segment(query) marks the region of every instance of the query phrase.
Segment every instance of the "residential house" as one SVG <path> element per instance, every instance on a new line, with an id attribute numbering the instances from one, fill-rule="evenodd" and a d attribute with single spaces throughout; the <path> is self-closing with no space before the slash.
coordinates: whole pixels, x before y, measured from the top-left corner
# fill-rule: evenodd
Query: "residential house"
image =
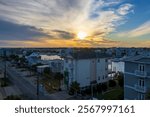
<path id="1" fill-rule="evenodd" d="M 140 100 L 146 99 L 146 94 L 150 92 L 150 56 L 146 55 L 140 55 L 138 56 L 134 56 L 136 57 L 129 58 L 126 60 L 125 61 L 125 67 L 124 84 L 124 99 L 133 100 L 135 99 Z"/>

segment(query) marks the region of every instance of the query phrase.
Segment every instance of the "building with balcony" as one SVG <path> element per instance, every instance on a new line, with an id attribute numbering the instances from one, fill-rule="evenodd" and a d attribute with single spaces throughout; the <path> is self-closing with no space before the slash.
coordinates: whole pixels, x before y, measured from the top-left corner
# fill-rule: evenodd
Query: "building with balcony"
<path id="1" fill-rule="evenodd" d="M 111 57 L 105 54 L 88 52 L 86 53 L 78 52 L 78 53 L 71 55 L 73 56 L 68 56 L 64 58 L 64 72 L 66 83 L 67 86 L 71 86 L 70 85 L 73 81 L 77 81 L 83 89 L 86 87 L 92 85 L 90 84 L 95 84 L 107 82 L 109 80 L 108 75 L 108 58 Z"/>
<path id="2" fill-rule="evenodd" d="M 148 55 L 141 55 L 137 56 L 134 57 L 130 58 L 129 58 L 125 60 L 125 67 L 124 84 L 124 99 L 128 99 L 131 100 L 135 99 L 138 100 L 142 100 L 146 99 L 147 94 L 150 93 L 150 56 Z"/>

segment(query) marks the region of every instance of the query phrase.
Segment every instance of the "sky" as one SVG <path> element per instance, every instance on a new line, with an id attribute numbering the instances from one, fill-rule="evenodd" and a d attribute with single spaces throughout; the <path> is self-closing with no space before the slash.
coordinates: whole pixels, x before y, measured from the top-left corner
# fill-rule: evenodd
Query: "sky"
<path id="1" fill-rule="evenodd" d="M 150 47 L 150 0 L 0 0 L 0 47 Z"/>

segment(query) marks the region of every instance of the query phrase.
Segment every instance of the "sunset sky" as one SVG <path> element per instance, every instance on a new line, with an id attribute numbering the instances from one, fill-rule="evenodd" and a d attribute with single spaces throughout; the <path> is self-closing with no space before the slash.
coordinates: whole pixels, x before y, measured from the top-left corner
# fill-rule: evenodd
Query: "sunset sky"
<path id="1" fill-rule="evenodd" d="M 150 47 L 150 0 L 0 0 L 0 47 Z"/>

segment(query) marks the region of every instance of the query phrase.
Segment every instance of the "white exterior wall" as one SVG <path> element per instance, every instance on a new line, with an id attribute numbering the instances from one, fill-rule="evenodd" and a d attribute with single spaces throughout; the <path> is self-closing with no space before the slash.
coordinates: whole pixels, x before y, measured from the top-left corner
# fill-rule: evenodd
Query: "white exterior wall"
<path id="1" fill-rule="evenodd" d="M 108 62 L 106 62 L 106 59 L 99 59 L 99 62 L 98 59 L 77 59 L 79 60 L 73 59 L 69 59 L 68 61 L 67 59 L 67 63 L 65 59 L 64 61 L 64 72 L 67 69 L 69 73 L 69 84 L 71 84 L 71 82 L 76 81 L 79 83 L 80 83 L 80 87 L 82 87 L 89 86 L 91 82 L 92 81 L 96 80 L 98 84 L 99 83 L 106 82 L 108 81 L 108 75 L 107 77 L 108 69 Z M 100 75 L 100 80 L 99 78 Z"/>
<path id="2" fill-rule="evenodd" d="M 125 65 L 124 62 L 112 62 L 112 71 L 116 72 L 120 72 L 124 73 L 124 69 Z"/>
<path id="3" fill-rule="evenodd" d="M 41 56 L 41 60 L 57 60 L 55 59 L 59 60 L 63 60 L 62 59 L 60 56 L 56 55 L 50 55 L 52 56 L 46 55 L 39 55 Z"/>
<path id="4" fill-rule="evenodd" d="M 99 62 L 97 59 L 97 81 L 98 83 L 107 82 L 108 80 L 108 62 L 106 62 L 106 59 L 99 59 Z"/>
<path id="5" fill-rule="evenodd" d="M 82 87 L 84 87 L 90 85 L 90 75 L 91 71 L 90 70 L 90 59 L 85 59 L 81 60 L 76 60 L 74 61 L 75 65 L 75 67 L 73 68 L 75 68 L 73 76 L 74 80 L 75 81 L 76 81 L 81 84 L 79 85 Z"/>

